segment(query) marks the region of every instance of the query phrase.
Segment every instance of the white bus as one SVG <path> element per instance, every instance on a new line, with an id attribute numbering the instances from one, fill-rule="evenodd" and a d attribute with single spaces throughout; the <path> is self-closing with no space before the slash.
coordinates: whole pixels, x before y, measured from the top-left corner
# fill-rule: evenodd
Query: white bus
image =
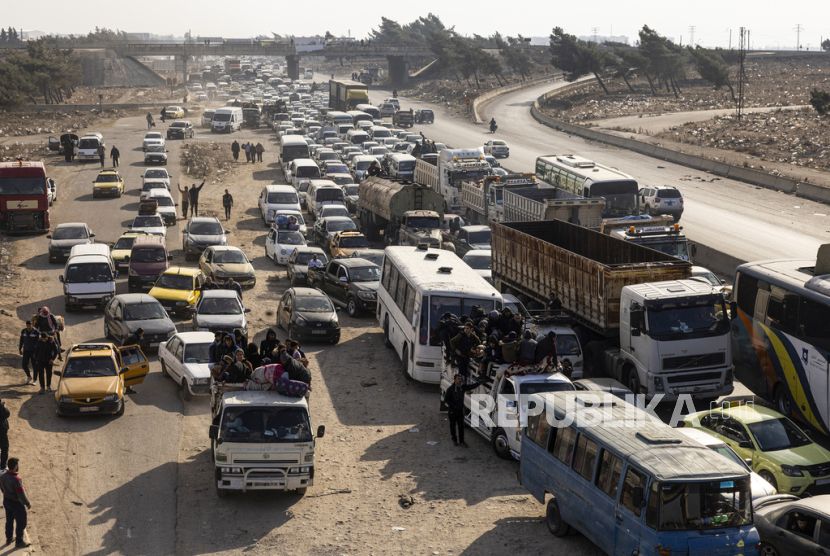
<path id="1" fill-rule="evenodd" d="M 488 313 L 494 309 L 501 310 L 504 300 L 498 291 L 452 252 L 421 247 L 392 246 L 385 249 L 381 283 L 378 289 L 377 316 L 384 333 L 386 347 L 394 347 L 401 360 L 401 369 L 405 376 L 422 382 L 440 384 L 443 362 L 441 338 L 435 329 L 438 322 L 447 311 L 459 316 L 471 314 L 473 306 L 479 305 Z"/>
<path id="2" fill-rule="evenodd" d="M 614 168 L 608 167 L 576 155 L 550 155 L 538 157 L 536 163 L 536 179 L 552 186 L 586 198 L 605 198 L 605 207 L 603 211 L 603 218 L 618 218 L 638 214 L 639 210 L 638 195 L 639 187 L 637 182 L 633 177 Z"/>
<path id="3" fill-rule="evenodd" d="M 326 125 L 336 127 L 341 124 L 353 124 L 355 123 L 351 115 L 344 112 L 338 111 L 330 111 L 324 116 L 324 121 Z"/>

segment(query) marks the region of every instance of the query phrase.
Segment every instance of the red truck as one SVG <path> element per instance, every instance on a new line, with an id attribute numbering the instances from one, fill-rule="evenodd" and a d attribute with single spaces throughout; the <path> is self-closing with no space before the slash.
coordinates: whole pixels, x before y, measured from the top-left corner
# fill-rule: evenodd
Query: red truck
<path id="1" fill-rule="evenodd" d="M 48 186 L 44 162 L 18 161 L 0 163 L 0 228 L 8 232 L 37 232 L 48 231 L 50 227 L 49 202 L 47 191 Z"/>

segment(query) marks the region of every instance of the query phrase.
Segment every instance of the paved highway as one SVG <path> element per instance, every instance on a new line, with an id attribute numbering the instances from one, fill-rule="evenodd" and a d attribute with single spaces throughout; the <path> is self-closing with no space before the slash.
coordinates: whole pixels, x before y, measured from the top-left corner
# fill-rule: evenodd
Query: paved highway
<path id="1" fill-rule="evenodd" d="M 686 208 L 681 223 L 688 238 L 746 261 L 782 257 L 814 258 L 819 245 L 830 240 L 830 209 L 825 205 L 732 180 L 717 178 L 702 172 L 610 146 L 592 142 L 551 129 L 536 122 L 530 115 L 530 107 L 538 96 L 565 83 L 557 82 L 544 84 L 498 97 L 484 107 L 486 119 L 495 118 L 499 126 L 496 137 L 508 141 L 512 154 L 503 164 L 515 171 L 534 171 L 536 156 L 550 154 L 578 154 L 621 170 L 633 176 L 643 185 L 676 185 L 683 194 Z M 493 137 L 485 125 L 476 125 L 452 116 L 447 110 L 429 104 L 402 98 L 404 108 L 433 108 L 436 112 L 436 124 L 415 126 L 414 130 L 456 147 L 479 146 Z M 389 96 L 388 91 L 374 90 L 369 93 L 374 104 Z"/>

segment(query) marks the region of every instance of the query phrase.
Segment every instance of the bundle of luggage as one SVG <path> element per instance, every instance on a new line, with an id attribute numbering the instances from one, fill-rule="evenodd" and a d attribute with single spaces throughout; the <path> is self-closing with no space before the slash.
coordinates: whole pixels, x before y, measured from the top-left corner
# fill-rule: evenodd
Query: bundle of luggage
<path id="1" fill-rule="evenodd" d="M 280 364 L 271 364 L 256 368 L 250 379 L 245 381 L 243 385 L 244 390 L 269 391 L 274 391 L 287 396 L 300 398 L 305 396 L 308 391 L 308 384 L 303 382 L 290 379 L 288 375 Z"/>
<path id="2" fill-rule="evenodd" d="M 155 199 L 147 199 L 140 201 L 138 215 L 153 215 L 157 213 L 158 209 L 158 201 Z"/>
<path id="3" fill-rule="evenodd" d="M 287 215 L 281 214 L 276 217 L 275 222 L 277 229 L 282 230 L 296 231 L 299 230 L 299 225 L 298 221 L 296 217 L 292 215 Z"/>

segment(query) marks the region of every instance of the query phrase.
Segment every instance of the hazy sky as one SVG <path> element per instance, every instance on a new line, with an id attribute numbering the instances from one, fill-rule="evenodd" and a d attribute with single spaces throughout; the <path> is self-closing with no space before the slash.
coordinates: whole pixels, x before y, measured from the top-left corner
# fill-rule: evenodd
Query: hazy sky
<path id="1" fill-rule="evenodd" d="M 170 0 L 155 4 L 144 2 L 111 2 L 88 9 L 80 9 L 61 0 L 39 0 L 33 4 L 20 4 L 13 10 L 5 10 L 0 25 L 56 33 L 84 34 L 97 26 L 136 32 L 183 35 L 189 28 L 194 35 L 233 37 L 246 37 L 273 32 L 299 36 L 321 34 L 328 30 L 337 35 L 363 37 L 380 22 L 381 15 L 402 23 L 411 21 L 432 11 L 463 34 L 489 35 L 498 30 L 504 35 L 545 36 L 557 25 L 576 35 L 591 35 L 595 26 L 599 35 L 627 35 L 632 42 L 644 23 L 666 36 L 689 43 L 689 26 L 696 26 L 694 41 L 703 46 L 727 46 L 731 27 L 733 47 L 737 44 L 738 28 L 743 26 L 751 30 L 752 47 L 793 47 L 796 43 L 796 24 L 802 24 L 801 44 L 817 49 L 821 39 L 830 37 L 830 2 L 822 0 L 792 4 L 778 0 L 757 0 L 753 2 L 737 2 L 733 0 L 696 0 L 684 2 L 648 0 L 596 0 L 592 3 L 530 0 L 496 1 L 488 0 L 439 3 L 395 0 L 319 1 L 251 0 L 232 2 L 217 0 L 190 1 Z"/>

